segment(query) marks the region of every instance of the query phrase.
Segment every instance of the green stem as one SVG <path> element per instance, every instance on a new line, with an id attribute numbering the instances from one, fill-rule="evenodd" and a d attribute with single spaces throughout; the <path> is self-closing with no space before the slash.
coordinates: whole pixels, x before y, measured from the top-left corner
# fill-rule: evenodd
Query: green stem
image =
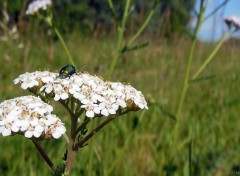
<path id="1" fill-rule="evenodd" d="M 224 35 L 218 43 L 214 50 L 211 53 L 205 61 L 199 68 L 193 76 L 193 80 L 195 80 L 203 71 L 212 60 L 213 58 L 219 50 L 224 42 L 231 34 L 232 33 L 228 32 L 224 34 Z"/>
<path id="2" fill-rule="evenodd" d="M 72 137 L 74 137 L 82 130 L 83 130 L 90 121 L 92 119 L 88 118 L 86 119 L 85 120 L 85 121 L 77 128 L 75 132 L 74 132 Z"/>
<path id="3" fill-rule="evenodd" d="M 63 38 L 58 29 L 54 26 L 53 25 L 52 21 L 52 17 L 51 15 L 46 18 L 44 18 L 47 23 L 48 25 L 49 23 L 49 26 L 53 28 L 54 31 L 58 37 L 60 41 L 60 42 L 62 45 L 67 55 L 69 60 L 72 65 L 76 66 L 73 58 Z"/>
<path id="4" fill-rule="evenodd" d="M 113 5 L 113 4 L 112 0 L 108 0 L 108 3 L 111 10 L 112 10 L 114 19 L 116 24 L 118 24 L 118 20 L 116 11 Z"/>
<path id="5" fill-rule="evenodd" d="M 108 119 L 104 121 L 99 125 L 84 138 L 74 146 L 74 150 L 76 151 L 80 148 L 84 146 L 89 139 L 91 138 L 100 130 L 110 122 L 117 117 L 118 117 L 118 115 L 113 117 L 108 117 Z"/>
<path id="6" fill-rule="evenodd" d="M 153 8 L 150 12 L 148 16 L 142 25 L 139 29 L 135 34 L 133 37 L 131 37 L 126 46 L 127 47 L 131 45 L 139 36 L 144 30 L 149 23 L 154 13 L 155 9 L 155 7 L 153 7 Z"/>
<path id="7" fill-rule="evenodd" d="M 111 9 L 114 14 L 115 12 L 115 10 L 113 6 L 112 0 L 108 0 L 109 6 Z"/>
<path id="8" fill-rule="evenodd" d="M 190 50 L 188 58 L 188 61 L 185 76 L 183 83 L 183 87 L 181 93 L 180 98 L 177 109 L 176 115 L 176 119 L 177 121 L 174 130 L 173 143 L 172 145 L 171 158 L 173 158 L 176 151 L 176 147 L 179 130 L 179 125 L 181 122 L 181 118 L 180 114 L 182 110 L 183 104 L 184 101 L 189 87 L 189 77 L 192 64 L 193 56 L 193 54 L 195 50 L 198 38 L 197 40 L 197 38 L 202 22 L 205 9 L 203 2 L 204 1 L 201 1 L 200 8 L 200 12 L 198 18 L 197 24 L 194 33 L 194 37 Z"/>
<path id="9" fill-rule="evenodd" d="M 54 172 L 56 168 L 53 163 L 44 150 L 41 146 L 36 139 L 33 138 L 31 139 L 33 143 L 41 155 L 42 157 L 46 162 L 53 172 Z"/>
<path id="10" fill-rule="evenodd" d="M 64 174 L 65 175 L 67 176 L 71 174 L 70 173 L 72 169 L 73 164 L 75 156 L 74 145 L 75 140 L 75 136 L 73 135 L 77 128 L 77 118 L 75 116 L 71 116 L 71 132 L 68 145 L 67 154 L 66 164 Z"/>
<path id="11" fill-rule="evenodd" d="M 61 43 L 67 55 L 69 60 L 72 65 L 76 66 L 74 61 L 72 55 L 71 55 L 69 50 L 62 37 L 60 33 L 56 27 L 54 27 L 54 30 L 56 34 L 60 40 Z"/>
<path id="12" fill-rule="evenodd" d="M 123 39 L 125 29 L 126 21 L 128 14 L 129 7 L 130 5 L 130 1 L 132 0 L 127 0 L 125 6 L 123 18 L 121 24 L 122 25 L 118 25 L 118 39 L 116 49 L 113 60 L 112 61 L 110 68 L 108 72 L 107 79 L 110 80 L 114 69 L 116 65 L 118 59 L 121 53 L 121 47 Z"/>
<path id="13" fill-rule="evenodd" d="M 66 101 L 63 100 L 61 100 L 59 101 L 70 114 L 71 116 L 75 116 L 74 115 L 73 111 L 69 108 L 68 104 L 64 102 Z"/>

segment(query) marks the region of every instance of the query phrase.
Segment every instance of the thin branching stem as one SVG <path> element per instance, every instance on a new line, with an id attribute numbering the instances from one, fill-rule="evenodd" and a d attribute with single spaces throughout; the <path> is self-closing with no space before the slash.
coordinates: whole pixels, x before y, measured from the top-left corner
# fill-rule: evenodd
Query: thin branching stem
<path id="1" fill-rule="evenodd" d="M 73 136 L 75 136 L 82 130 L 83 130 L 90 121 L 92 119 L 88 118 L 76 129 L 76 130 L 73 134 Z"/>
<path id="2" fill-rule="evenodd" d="M 130 46 L 141 34 L 149 23 L 154 13 L 156 5 L 156 1 L 154 4 L 154 6 L 150 12 L 146 19 L 142 25 L 135 34 L 131 37 L 129 41 L 127 42 L 126 47 Z"/>
<path id="3" fill-rule="evenodd" d="M 42 157 L 46 162 L 53 172 L 54 172 L 56 168 L 53 163 L 44 150 L 41 146 L 36 139 L 32 138 L 31 139 L 31 140 L 41 155 Z"/>
<path id="4" fill-rule="evenodd" d="M 76 66 L 72 56 L 65 42 L 60 33 L 56 27 L 54 27 L 54 30 L 60 41 L 68 57 L 68 58 L 72 65 Z"/>
<path id="5" fill-rule="evenodd" d="M 77 117 L 73 115 L 72 117 L 71 115 L 71 130 L 70 134 L 71 138 L 70 136 L 68 146 L 67 152 L 68 150 L 67 155 L 66 164 L 65 171 L 65 175 L 70 175 L 70 173 L 72 169 L 73 164 L 75 156 L 74 145 L 75 140 L 75 136 L 73 135 L 77 128 Z"/>
<path id="6" fill-rule="evenodd" d="M 216 47 L 214 49 L 210 54 L 206 60 L 204 62 L 199 68 L 193 76 L 192 80 L 194 80 L 198 78 L 198 77 L 203 71 L 212 60 L 213 58 L 219 50 L 223 44 L 226 39 L 231 35 L 231 32 L 228 32 L 224 34 L 224 35 L 218 43 Z"/>
<path id="7" fill-rule="evenodd" d="M 124 34 L 126 23 L 126 19 L 127 21 L 128 14 L 130 3 L 131 0 L 126 0 L 126 1 L 123 17 L 121 23 L 122 24 L 118 24 L 118 37 L 117 42 L 116 49 L 113 60 L 112 60 L 110 68 L 108 72 L 107 79 L 110 80 L 114 69 L 116 65 L 117 61 L 121 54 L 121 48 Z"/>
<path id="8" fill-rule="evenodd" d="M 177 121 L 174 130 L 173 143 L 172 145 L 171 158 L 173 158 L 175 153 L 177 149 L 175 148 L 177 141 L 179 131 L 179 125 L 181 122 L 181 116 L 180 114 L 182 110 L 183 104 L 184 101 L 189 87 L 189 82 L 190 72 L 192 64 L 193 56 L 196 46 L 198 38 L 197 40 L 197 38 L 201 25 L 203 21 L 203 17 L 206 6 L 204 6 L 204 4 L 203 0 L 202 0 L 200 4 L 200 12 L 198 18 L 197 24 L 194 33 L 194 37 L 191 46 L 188 58 L 187 66 L 185 75 L 183 83 L 183 87 L 180 95 L 180 99 L 178 105 L 176 115 L 176 119 Z"/>
<path id="9" fill-rule="evenodd" d="M 114 19 L 115 19 L 115 23 L 118 25 L 117 13 L 116 12 L 115 8 L 114 8 L 112 0 L 108 0 L 108 3 L 111 10 L 112 10 Z"/>
<path id="10" fill-rule="evenodd" d="M 110 79 L 118 59 L 122 53 L 121 52 L 121 47 L 124 34 L 126 24 L 126 20 L 128 15 L 128 11 L 130 4 L 130 0 L 127 0 L 125 7 L 124 13 L 121 25 L 119 27 L 119 24 L 116 18 L 116 12 L 113 6 L 112 0 L 108 0 L 109 5 L 113 12 L 115 19 L 116 22 L 118 26 L 118 40 L 114 57 L 109 70 L 107 78 L 108 78 L 109 81 Z M 149 23 L 154 13 L 157 2 L 156 0 L 155 0 L 154 5 L 154 6 L 150 12 L 146 19 L 142 25 L 138 30 L 130 39 L 127 43 L 125 47 L 127 48 L 128 47 L 139 37 Z"/>
<path id="11" fill-rule="evenodd" d="M 84 138 L 74 146 L 74 150 L 76 151 L 80 148 L 84 146 L 89 139 L 91 138 L 100 130 L 110 122 L 117 117 L 119 116 L 113 116 L 115 117 L 110 117 L 99 125 L 93 130 Z"/>
<path id="12" fill-rule="evenodd" d="M 63 135 L 63 136 L 66 141 L 68 145 L 69 142 L 69 138 L 66 133 L 64 134 Z"/>
<path id="13" fill-rule="evenodd" d="M 72 65 L 76 66 L 73 58 L 63 38 L 61 34 L 57 28 L 53 25 L 52 20 L 52 16 L 49 16 L 49 17 L 45 19 L 45 20 L 49 26 L 53 28 L 53 29 L 60 41 L 60 42 L 64 49 L 67 55 L 69 60 Z"/>
<path id="14" fill-rule="evenodd" d="M 68 104 L 67 104 L 63 101 L 59 101 L 65 108 L 70 114 L 72 116 L 74 116 L 74 114 L 70 108 L 69 108 Z"/>
<path id="15" fill-rule="evenodd" d="M 225 0 L 219 5 L 211 12 L 202 20 L 205 21 L 211 17 L 215 14 L 217 14 L 215 13 L 223 7 L 227 5 L 227 3 L 231 0 Z"/>
<path id="16" fill-rule="evenodd" d="M 80 117 L 85 110 L 86 109 L 81 109 L 77 111 L 76 112 L 76 117 Z"/>

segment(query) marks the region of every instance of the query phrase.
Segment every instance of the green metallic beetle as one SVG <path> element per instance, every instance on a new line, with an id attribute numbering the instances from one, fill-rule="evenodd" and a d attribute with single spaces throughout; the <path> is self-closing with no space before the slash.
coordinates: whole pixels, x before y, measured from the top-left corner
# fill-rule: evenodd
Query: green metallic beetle
<path id="1" fill-rule="evenodd" d="M 76 69 L 75 66 L 71 65 L 67 65 L 65 66 L 60 70 L 58 78 L 63 79 L 67 78 L 68 77 L 69 78 L 74 74 L 76 73 Z"/>

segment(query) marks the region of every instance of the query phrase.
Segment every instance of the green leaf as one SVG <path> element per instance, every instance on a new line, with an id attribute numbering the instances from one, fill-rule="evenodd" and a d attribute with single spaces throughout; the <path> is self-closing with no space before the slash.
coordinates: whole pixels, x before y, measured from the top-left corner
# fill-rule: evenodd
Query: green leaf
<path id="1" fill-rule="evenodd" d="M 160 104 L 161 103 L 156 103 L 157 107 L 158 106 L 162 113 L 163 114 L 170 118 L 171 118 L 171 119 L 176 121 L 176 116 L 168 111 L 169 110 L 165 110 L 167 109 Z"/>
<path id="2" fill-rule="evenodd" d="M 216 77 L 216 75 L 208 75 L 210 76 L 206 76 L 195 79 L 190 81 L 190 83 L 194 83 L 208 80 L 212 79 Z"/>
<path id="3" fill-rule="evenodd" d="M 122 50 L 121 51 L 122 54 L 126 52 L 132 51 L 136 50 L 141 49 L 148 46 L 149 44 L 149 42 L 145 42 L 145 43 L 137 45 L 132 47 L 124 46 Z"/>

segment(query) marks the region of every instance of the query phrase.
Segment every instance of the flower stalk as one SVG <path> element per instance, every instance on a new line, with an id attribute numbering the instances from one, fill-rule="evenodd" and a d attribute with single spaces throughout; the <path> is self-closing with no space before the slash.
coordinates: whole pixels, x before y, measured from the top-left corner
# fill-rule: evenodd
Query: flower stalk
<path id="1" fill-rule="evenodd" d="M 72 169 L 75 156 L 75 152 L 76 152 L 74 149 L 74 145 L 76 136 L 72 134 L 76 133 L 75 132 L 77 128 L 77 117 L 73 116 L 71 116 L 71 127 L 70 136 L 71 136 L 69 140 L 67 152 L 67 156 L 66 165 L 64 173 L 66 176 L 70 175 L 70 173 Z"/>
<path id="2" fill-rule="evenodd" d="M 194 33 L 193 38 L 192 44 L 191 45 L 189 54 L 188 59 L 187 66 L 183 83 L 183 87 L 181 92 L 179 102 L 177 107 L 176 116 L 176 123 L 174 128 L 173 141 L 171 154 L 171 158 L 174 158 L 175 153 L 177 149 L 175 147 L 177 143 L 178 136 L 179 130 L 179 125 L 181 122 L 181 113 L 183 105 L 189 86 L 189 82 L 190 72 L 192 64 L 193 56 L 196 46 L 198 39 L 197 37 L 202 23 L 206 6 L 205 7 L 203 1 L 201 1 L 200 8 L 200 12 L 198 16 L 197 23 Z"/>
<path id="3" fill-rule="evenodd" d="M 107 79 L 110 80 L 114 69 L 116 65 L 118 59 L 121 53 L 121 47 L 123 39 L 126 23 L 127 17 L 128 17 L 128 13 L 130 5 L 130 1 L 132 0 L 127 0 L 125 6 L 124 11 L 123 18 L 120 25 L 118 25 L 118 37 L 117 41 L 116 50 L 111 64 L 110 68 L 108 72 Z M 113 8 L 111 4 L 110 7 L 112 7 L 112 10 Z"/>
<path id="4" fill-rule="evenodd" d="M 226 32 L 219 42 L 218 43 L 214 49 L 207 58 L 204 62 L 199 68 L 193 76 L 192 79 L 193 80 L 197 79 L 199 76 L 207 66 L 212 60 L 223 44 L 226 40 L 231 34 L 231 32 Z"/>
<path id="5" fill-rule="evenodd" d="M 124 14 L 121 23 L 119 23 L 117 18 L 116 16 L 116 12 L 113 5 L 112 0 L 108 0 L 109 6 L 112 11 L 114 15 L 115 21 L 118 26 L 118 36 L 116 48 L 115 52 L 110 68 L 108 72 L 107 79 L 110 80 L 113 72 L 118 60 L 122 53 L 122 45 L 124 36 L 124 32 L 126 27 L 126 20 L 128 16 L 128 13 L 130 5 L 130 0 L 127 0 L 125 5 Z M 137 31 L 129 40 L 125 46 L 124 48 L 128 48 L 142 33 L 145 29 L 149 23 L 154 14 L 156 5 L 157 5 L 157 1 L 155 0 L 154 3 L 153 7 L 150 12 L 146 19 L 142 25 Z"/>
<path id="6" fill-rule="evenodd" d="M 54 172 L 56 168 L 54 164 L 53 163 L 44 150 L 36 139 L 32 138 L 31 140 L 41 155 L 42 157 L 46 162 L 53 172 Z"/>
<path id="7" fill-rule="evenodd" d="M 56 26 L 53 25 L 52 20 L 52 16 L 50 13 L 50 15 L 45 18 L 44 18 L 47 24 L 52 28 L 59 39 L 61 44 L 65 51 L 69 60 L 72 65 L 76 66 L 76 65 L 72 56 L 62 36 L 58 29 L 57 30 Z"/>
<path id="8" fill-rule="evenodd" d="M 113 117 L 110 117 L 99 125 L 93 130 L 83 139 L 74 146 L 74 150 L 76 151 L 80 149 L 78 148 L 83 148 L 81 147 L 85 146 L 86 142 L 91 138 L 100 130 L 104 127 L 110 122 L 114 119 L 118 117 L 118 115 L 117 115 Z"/>

